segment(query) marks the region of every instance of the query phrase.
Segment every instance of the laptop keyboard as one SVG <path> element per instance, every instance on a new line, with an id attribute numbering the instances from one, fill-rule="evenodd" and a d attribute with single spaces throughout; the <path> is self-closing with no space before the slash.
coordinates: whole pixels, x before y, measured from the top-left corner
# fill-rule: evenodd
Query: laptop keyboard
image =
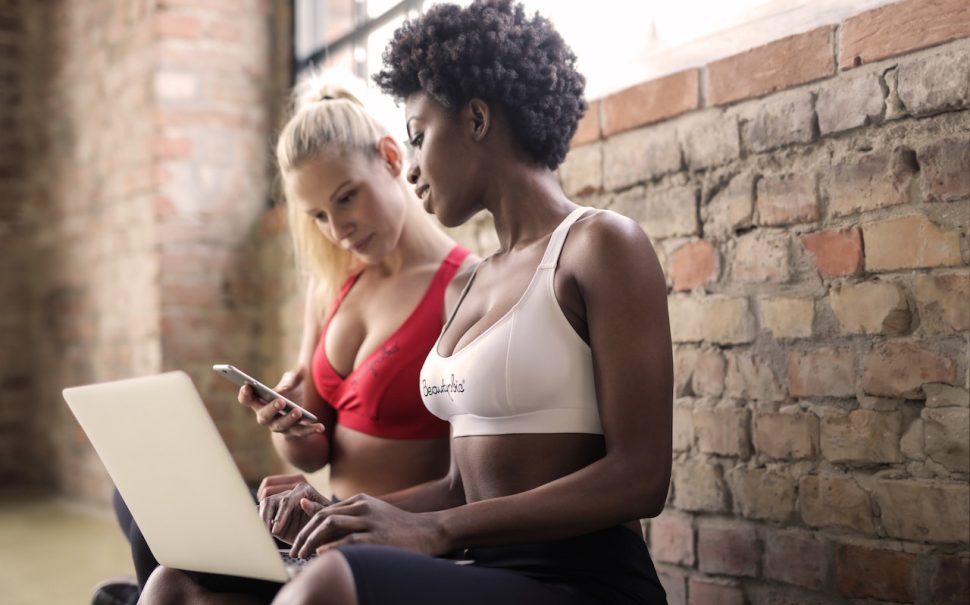
<path id="1" fill-rule="evenodd" d="M 293 557 L 288 554 L 290 550 L 286 549 L 279 549 L 279 552 L 285 567 L 288 573 L 291 577 L 304 566 L 313 560 L 316 556 L 316 554 L 312 554 L 307 557 Z"/>

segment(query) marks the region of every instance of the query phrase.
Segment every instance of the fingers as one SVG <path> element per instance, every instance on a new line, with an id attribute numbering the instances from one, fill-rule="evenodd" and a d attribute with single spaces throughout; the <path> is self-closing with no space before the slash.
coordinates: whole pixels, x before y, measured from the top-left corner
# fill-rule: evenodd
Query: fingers
<path id="1" fill-rule="evenodd" d="M 292 390 L 301 384 L 304 378 L 305 369 L 302 366 L 296 370 L 285 372 L 274 389 L 278 392 Z"/>
<path id="2" fill-rule="evenodd" d="M 273 521 L 276 515 L 276 510 L 278 506 L 278 501 L 269 497 L 268 499 L 261 499 L 258 506 L 259 515 L 264 524 L 272 533 L 273 525 Z"/>
<path id="3" fill-rule="evenodd" d="M 303 511 L 308 515 L 312 516 L 324 508 L 325 508 L 325 505 L 311 500 L 307 498 L 302 498 L 300 501 L 300 505 Z"/>
<path id="4" fill-rule="evenodd" d="M 368 523 L 365 519 L 353 516 L 334 514 L 330 513 L 327 509 L 323 509 L 313 516 L 296 537 L 291 548 L 291 556 L 306 557 L 322 546 L 326 545 L 356 532 L 365 532 L 368 528 Z"/>
<path id="5" fill-rule="evenodd" d="M 256 397 L 251 385 L 246 384 L 238 390 L 237 399 L 241 404 L 243 404 L 257 412 L 266 406 L 267 403 Z"/>
<path id="6" fill-rule="evenodd" d="M 289 474 L 271 475 L 264 478 L 259 485 L 257 492 L 257 499 L 261 500 L 266 497 L 291 489 L 295 486 L 306 481 L 305 477 L 301 474 Z"/>

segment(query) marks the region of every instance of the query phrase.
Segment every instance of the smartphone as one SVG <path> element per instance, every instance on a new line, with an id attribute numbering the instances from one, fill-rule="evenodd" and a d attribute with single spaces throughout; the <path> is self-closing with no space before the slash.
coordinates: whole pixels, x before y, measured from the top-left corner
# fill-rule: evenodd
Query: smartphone
<path id="1" fill-rule="evenodd" d="M 286 406 L 279 412 L 282 415 L 298 409 L 302 415 L 301 420 L 308 420 L 313 423 L 320 422 L 316 416 L 292 401 L 276 392 L 272 389 L 233 366 L 228 364 L 215 364 L 212 369 L 240 387 L 249 384 L 258 398 L 268 403 L 280 398 Z"/>

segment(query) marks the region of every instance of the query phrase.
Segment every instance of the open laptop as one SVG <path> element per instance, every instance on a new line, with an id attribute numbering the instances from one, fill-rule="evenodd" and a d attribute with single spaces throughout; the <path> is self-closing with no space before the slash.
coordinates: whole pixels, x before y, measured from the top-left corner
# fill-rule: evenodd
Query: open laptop
<path id="1" fill-rule="evenodd" d="M 152 376 L 64 389 L 63 395 L 130 510 L 156 559 L 166 567 L 284 582 L 296 572 L 303 560 L 289 560 L 279 548 L 258 515 L 256 504 L 190 378 L 184 372 L 176 371 Z"/>

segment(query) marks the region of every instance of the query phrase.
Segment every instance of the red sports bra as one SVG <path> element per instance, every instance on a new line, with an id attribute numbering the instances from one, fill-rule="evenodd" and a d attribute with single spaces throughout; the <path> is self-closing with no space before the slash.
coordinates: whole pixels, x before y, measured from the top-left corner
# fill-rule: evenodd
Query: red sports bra
<path id="1" fill-rule="evenodd" d="M 441 264 L 424 295 L 410 316 L 372 353 L 346 377 L 340 376 L 332 366 L 325 352 L 325 338 L 328 326 L 339 305 L 356 282 L 362 272 L 352 275 L 340 290 L 325 320 L 311 365 L 314 384 L 321 398 L 337 411 L 337 422 L 352 429 L 379 437 L 397 439 L 422 439 L 448 436 L 449 424 L 431 414 L 420 399 L 419 374 L 426 357 L 441 331 L 445 289 L 469 252 L 457 244 Z"/>

